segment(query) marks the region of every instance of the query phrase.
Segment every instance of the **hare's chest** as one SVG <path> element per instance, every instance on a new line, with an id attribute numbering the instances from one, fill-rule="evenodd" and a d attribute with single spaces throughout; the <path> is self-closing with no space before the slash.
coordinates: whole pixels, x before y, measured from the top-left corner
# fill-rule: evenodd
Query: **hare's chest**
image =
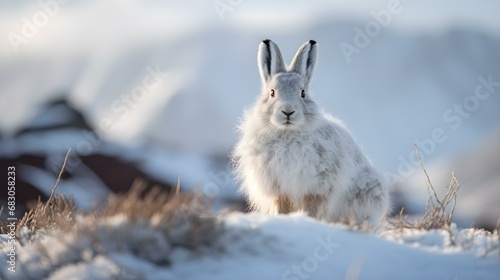
<path id="1" fill-rule="evenodd" d="M 255 174 L 261 179 L 262 185 L 269 189 L 270 193 L 275 193 L 284 194 L 291 198 L 296 198 L 303 197 L 307 195 L 314 195 L 323 194 L 330 191 L 332 178 L 328 172 L 329 168 L 325 162 L 325 152 L 316 142 L 306 141 L 309 139 L 281 139 L 280 141 L 268 142 L 259 155 L 258 169 Z"/>
<path id="2" fill-rule="evenodd" d="M 316 145 L 306 137 L 302 137 L 300 138 L 287 138 L 275 139 L 265 144 L 264 147 L 265 147 L 260 155 L 262 165 L 267 171 L 266 173 L 275 177 L 275 181 L 281 181 L 284 179 L 299 183 L 304 178 L 310 178 L 316 174 L 318 166 L 321 164 L 317 152 Z"/>

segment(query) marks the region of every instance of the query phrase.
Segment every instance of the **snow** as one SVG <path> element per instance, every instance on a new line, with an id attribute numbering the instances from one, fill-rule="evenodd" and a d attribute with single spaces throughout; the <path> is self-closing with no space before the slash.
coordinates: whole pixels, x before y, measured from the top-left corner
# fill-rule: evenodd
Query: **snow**
<path id="1" fill-rule="evenodd" d="M 113 279 L 113 277 L 125 276 L 120 273 L 119 267 L 113 262 L 106 258 L 102 256 L 97 256 L 87 264 L 82 264 L 68 265 L 63 267 L 53 274 L 49 279 L 54 280 L 83 280 L 106 279 Z"/>
<path id="2" fill-rule="evenodd" d="M 5 279 L 38 279 L 36 275 L 56 279 L 109 279 L 114 277 L 121 279 L 375 279 L 497 279 L 500 274 L 500 250 L 498 237 L 484 231 L 471 229 L 460 230 L 452 227 L 451 231 L 441 230 L 426 231 L 413 229 L 393 230 L 379 228 L 377 233 L 356 231 L 344 225 L 329 224 L 309 218 L 303 213 L 294 213 L 287 215 L 270 216 L 254 213 L 232 213 L 218 216 L 225 229 L 211 247 L 203 247 L 193 251 L 183 247 L 155 246 L 158 240 L 165 240 L 154 228 L 145 224 L 135 225 L 122 215 L 107 218 L 100 222 L 99 239 L 106 248 L 92 252 L 91 236 L 77 237 L 73 234 L 60 235 L 55 231 L 39 235 L 39 247 L 32 242 L 28 242 L 18 247 L 18 270 L 14 273 L 4 273 L 5 261 L 0 262 Z M 37 249 L 41 246 L 46 248 L 45 254 L 52 263 L 48 266 L 41 261 L 45 259 Z M 0 249 L 3 259 L 8 249 L 5 242 L 0 244 Z M 133 242 L 138 242 L 137 248 L 131 247 Z M 159 260 L 165 257 L 169 259 L 166 263 Z M 117 237 L 113 232 L 122 234 Z M 122 239 L 129 236 L 130 240 Z M 148 247 L 142 244 L 154 245 Z M 454 241 L 449 242 L 451 236 Z"/>

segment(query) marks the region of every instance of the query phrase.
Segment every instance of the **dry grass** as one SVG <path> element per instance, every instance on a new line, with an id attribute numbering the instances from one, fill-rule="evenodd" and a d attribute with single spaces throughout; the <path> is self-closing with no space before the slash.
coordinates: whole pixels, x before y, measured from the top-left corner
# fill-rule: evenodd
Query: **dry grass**
<path id="1" fill-rule="evenodd" d="M 58 186 L 69 156 L 71 152 L 71 147 L 65 157 L 62 167 L 55 183 L 51 190 L 50 198 L 43 204 L 40 199 L 35 203 L 30 206 L 30 210 L 23 216 L 16 226 L 16 237 L 19 239 L 21 228 L 26 228 L 33 233 L 43 229 L 69 229 L 74 223 L 73 216 L 75 208 L 74 203 L 72 199 L 57 195 L 54 194 Z M 0 232 L 4 233 L 8 230 L 6 226 L 7 224 L 0 220 Z"/>
<path id="2" fill-rule="evenodd" d="M 496 226 L 492 233 L 496 238 L 496 240 L 491 241 L 489 245 L 486 250 L 485 249 L 484 255 L 487 255 L 492 252 L 497 251 L 500 258 L 500 217 L 497 221 Z"/>
<path id="3" fill-rule="evenodd" d="M 59 175 L 49 198 L 45 203 L 40 200 L 31 205 L 30 209 L 18 222 L 16 228 L 16 238 L 23 243 L 32 234 L 54 230 L 65 232 L 72 231 L 87 234 L 96 234 L 88 231 L 97 231 L 101 221 L 117 216 L 124 217 L 130 224 L 144 226 L 163 233 L 174 246 L 179 245 L 191 249 L 196 249 L 200 245 L 213 243 L 221 228 L 216 218 L 213 214 L 208 200 L 201 194 L 180 192 L 180 177 L 176 189 L 171 192 L 166 192 L 156 187 L 145 193 L 147 182 L 142 180 L 136 180 L 128 192 L 111 196 L 103 207 L 96 208 L 91 212 L 76 211 L 74 203 L 72 199 L 55 194 L 58 185 L 71 150 L 67 154 Z M 0 221 L 0 233 L 8 233 L 6 222 Z M 87 221 L 81 224 L 76 220 Z"/>
<path id="4" fill-rule="evenodd" d="M 19 222 L 16 228 L 16 234 L 19 238 L 19 232 L 21 228 L 27 228 L 29 232 L 34 233 L 40 230 L 53 229 L 67 230 L 74 225 L 74 220 L 75 206 L 72 199 L 63 196 L 53 195 L 47 202 L 43 203 L 40 200 L 32 205 L 31 209 L 27 212 Z"/>
<path id="5" fill-rule="evenodd" d="M 415 150 L 421 167 L 426 177 L 426 180 L 428 196 L 425 212 L 422 218 L 412 222 L 403 214 L 403 210 L 397 215 L 395 220 L 389 222 L 393 227 L 401 229 L 402 228 L 411 228 L 428 230 L 433 229 L 444 229 L 449 230 L 452 223 L 454 213 L 456 205 L 457 193 L 460 187 L 460 185 L 453 170 L 452 176 L 445 195 L 440 199 L 436 191 L 424 166 L 417 146 L 415 145 Z"/>
<path id="6" fill-rule="evenodd" d="M 500 253 L 500 238 L 499 234 L 500 228 L 500 218 L 497 224 L 496 229 L 492 232 L 482 229 L 478 229 L 474 228 L 459 230 L 452 223 L 457 199 L 457 195 L 460 185 L 453 171 L 451 175 L 451 179 L 446 192 L 442 198 L 439 197 L 422 162 L 418 148 L 415 144 L 415 150 L 421 167 L 426 177 L 428 197 L 424 214 L 420 219 L 414 220 L 409 220 L 407 216 L 403 214 L 404 208 L 400 212 L 394 219 L 386 219 L 387 225 L 382 234 L 383 235 L 387 234 L 392 235 L 395 231 L 400 233 L 399 238 L 404 238 L 406 230 L 410 231 L 415 230 L 425 231 L 432 230 L 444 230 L 448 233 L 447 244 L 459 247 L 465 250 L 474 250 L 482 257 L 492 254 Z"/>
<path id="7" fill-rule="evenodd" d="M 172 264 L 172 253 L 178 251 L 185 251 L 194 256 L 207 250 L 218 253 L 222 248 L 218 239 L 223 233 L 223 226 L 213 213 L 208 200 L 201 193 L 180 193 L 180 178 L 175 190 L 166 193 L 157 187 L 145 193 L 147 182 L 136 179 L 129 192 L 110 196 L 105 205 L 90 212 L 76 211 L 72 200 L 55 194 L 65 163 L 46 203 L 38 200 L 16 225 L 16 239 L 23 246 L 18 249 L 22 251 L 25 244 L 30 243 L 29 248 L 32 258 L 26 258 L 27 263 L 35 259 L 35 264 L 24 263 L 20 260 L 18 264 L 24 279 L 40 279 L 49 277 L 53 272 L 64 266 L 87 262 L 95 256 L 113 254 L 129 254 L 161 266 Z M 8 230 L 5 223 L 0 221 L 0 232 Z M 120 270 L 115 279 L 122 279 L 121 273 L 128 272 Z M 135 279 L 141 279 L 141 275 L 134 275 Z M 69 150 L 65 162 L 70 154 Z"/>
<path id="8" fill-rule="evenodd" d="M 18 222 L 16 226 L 16 236 L 19 240 L 21 228 L 25 228 L 29 230 L 29 232 L 34 233 L 40 230 L 57 229 L 65 230 L 71 228 L 74 224 L 75 205 L 72 199 L 62 196 L 56 195 L 52 195 L 46 202 L 42 202 L 40 199 L 31 205 L 29 210 Z M 8 232 L 7 223 L 0 221 L 0 232 L 4 234 Z"/>
<path id="9" fill-rule="evenodd" d="M 125 215 L 128 220 L 132 223 L 148 223 L 167 235 L 169 240 L 172 245 L 179 245 L 191 249 L 197 249 L 201 245 L 212 245 L 217 236 L 220 232 L 220 227 L 207 199 L 201 194 L 191 192 L 185 193 L 180 192 L 180 182 L 178 182 L 177 189 L 172 193 L 163 192 L 158 188 L 154 188 L 150 191 L 146 193 L 142 193 L 148 183 L 137 179 L 129 192 L 111 197 L 104 208 L 96 210 L 94 214 L 97 219 L 109 217 L 113 217 L 117 215 Z M 179 230 L 183 234 L 178 234 Z"/>
<path id="10" fill-rule="evenodd" d="M 219 238 L 224 232 L 222 223 L 214 216 L 208 203 L 202 196 L 194 193 L 162 192 L 157 188 L 153 188 L 150 192 L 144 193 L 146 182 L 136 181 L 129 192 L 110 197 L 106 205 L 89 213 L 75 211 L 71 200 L 54 194 L 45 204 L 39 200 L 18 224 L 16 237 L 21 246 L 19 254 L 26 251 L 23 247 L 29 248 L 32 258 L 26 258 L 27 262 L 36 260 L 37 264 L 24 263 L 21 259 L 18 264 L 22 271 L 24 279 L 45 279 L 60 268 L 65 266 L 86 263 L 97 256 L 105 256 L 113 254 L 128 255 L 147 261 L 159 266 L 168 266 L 174 261 L 173 256 L 174 252 L 184 252 L 191 258 L 208 251 L 215 253 L 220 252 L 222 248 Z M 123 279 L 120 275 L 128 271 L 120 269 L 116 279 Z M 142 279 L 140 275 L 132 275 L 138 279 Z"/>

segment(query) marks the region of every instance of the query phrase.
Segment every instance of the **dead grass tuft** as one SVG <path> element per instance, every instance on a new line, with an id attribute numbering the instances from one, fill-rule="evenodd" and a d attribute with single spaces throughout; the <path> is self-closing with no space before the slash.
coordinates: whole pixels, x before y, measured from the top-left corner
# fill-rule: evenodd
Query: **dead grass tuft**
<path id="1" fill-rule="evenodd" d="M 97 210 L 96 216 L 101 218 L 112 217 L 118 215 L 125 215 L 128 220 L 132 223 L 149 223 L 167 235 L 172 245 L 180 245 L 191 249 L 195 249 L 202 245 L 207 245 L 212 243 L 219 232 L 219 225 L 207 199 L 201 194 L 192 192 L 184 193 L 180 193 L 180 180 L 176 189 L 171 193 L 164 192 L 159 188 L 154 188 L 143 195 L 147 182 L 140 180 L 135 181 L 129 192 L 111 197 L 108 201 L 107 205 L 101 210 Z"/>
<path id="2" fill-rule="evenodd" d="M 403 208 L 397 217 L 395 219 L 389 222 L 393 227 L 398 229 L 407 228 L 422 229 L 426 230 L 435 229 L 443 229 L 450 230 L 456 205 L 457 193 L 460 187 L 460 185 L 453 170 L 452 176 L 445 195 L 440 199 L 423 164 L 422 160 L 419 153 L 418 147 L 414 145 L 417 156 L 421 167 L 426 177 L 428 197 L 426 205 L 425 214 L 419 220 L 412 222 L 403 214 Z"/>
<path id="3" fill-rule="evenodd" d="M 75 209 L 75 205 L 72 199 L 57 195 L 55 193 L 59 183 L 67 161 L 71 151 L 70 147 L 65 157 L 64 162 L 57 179 L 51 190 L 51 194 L 48 200 L 44 203 L 42 203 L 40 197 L 37 202 L 32 204 L 29 211 L 25 214 L 17 224 L 16 229 L 16 237 L 19 239 L 21 228 L 27 228 L 32 233 L 45 229 L 69 229 L 74 223 L 73 216 Z M 0 232 L 7 232 L 6 224 L 2 221 L 0 224 Z"/>
<path id="4" fill-rule="evenodd" d="M 60 268 L 69 265 L 84 263 L 99 255 L 128 254 L 160 266 L 169 266 L 174 260 L 175 252 L 181 252 L 179 256 L 194 257 L 209 250 L 215 253 L 224 250 L 219 238 L 224 232 L 223 224 L 212 212 L 209 201 L 201 194 L 190 192 L 180 193 L 180 177 L 176 188 L 170 192 L 166 192 L 157 187 L 146 192 L 147 181 L 137 179 L 128 192 L 111 196 L 103 206 L 90 212 L 76 211 L 72 199 L 54 194 L 70 152 L 69 150 L 65 161 L 48 200 L 44 203 L 39 199 L 23 217 L 16 226 L 16 238 L 21 245 L 19 251 L 27 250 L 23 247 L 29 243 L 31 257 L 19 261 L 20 272 L 23 279 L 45 279 Z M 39 265 L 30 266 L 23 261 L 30 262 L 34 258 Z M 8 230 L 5 223 L 0 222 L 0 229 L 4 231 Z M 121 269 L 119 273 L 127 273 Z M 116 279 L 123 279 L 120 275 Z"/>
<path id="5" fill-rule="evenodd" d="M 170 192 L 166 192 L 156 187 L 145 193 L 147 182 L 143 180 L 136 180 L 128 192 L 111 196 L 105 204 L 89 213 L 75 210 L 75 205 L 72 199 L 55 194 L 58 185 L 71 150 L 67 154 L 60 172 L 49 198 L 45 203 L 39 200 L 32 205 L 29 210 L 17 224 L 16 229 L 16 238 L 23 243 L 29 240 L 31 235 L 40 232 L 55 230 L 62 232 L 74 232 L 78 234 L 100 236 L 96 231 L 107 227 L 106 220 L 119 216 L 125 219 L 131 225 L 127 228 L 147 228 L 157 232 L 166 237 L 173 247 L 178 245 L 190 249 L 196 249 L 201 245 L 213 243 L 220 231 L 221 227 L 211 209 L 209 201 L 201 194 L 190 192 L 180 193 L 180 177 L 176 188 Z M 0 232 L 8 232 L 7 224 L 0 220 Z"/>
<path id="6" fill-rule="evenodd" d="M 484 255 L 488 255 L 489 253 L 497 251 L 498 253 L 499 258 L 500 256 L 500 217 L 497 221 L 496 226 L 492 233 L 496 238 L 496 240 L 492 240 L 488 245 L 485 251 Z"/>
<path id="7" fill-rule="evenodd" d="M 27 228 L 32 234 L 40 230 L 53 229 L 57 229 L 66 230 L 70 228 L 74 225 L 74 220 L 75 206 L 73 200 L 64 196 L 54 195 L 48 201 L 44 203 L 39 199 L 23 217 L 19 222 L 16 228 L 16 236 L 19 236 L 19 232 L 21 228 Z"/>

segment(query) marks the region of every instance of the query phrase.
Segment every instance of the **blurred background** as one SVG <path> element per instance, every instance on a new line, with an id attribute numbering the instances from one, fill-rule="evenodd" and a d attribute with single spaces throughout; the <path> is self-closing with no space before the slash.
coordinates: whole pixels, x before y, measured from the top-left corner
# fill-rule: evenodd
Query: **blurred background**
<path id="1" fill-rule="evenodd" d="M 423 213 L 427 196 L 425 177 L 416 159 L 413 144 L 417 144 L 425 166 L 438 193 L 445 192 L 454 169 L 460 184 L 455 221 L 461 226 L 494 227 L 500 213 L 500 1 L 418 1 L 400 0 L 371 1 L 223 0 L 195 1 L 122 0 L 98 1 L 43 0 L 38 1 L 0 1 L 0 176 L 7 176 L 7 166 L 16 167 L 18 216 L 29 200 L 48 197 L 68 150 L 73 148 L 57 192 L 72 195 L 80 208 L 89 209 L 111 193 L 126 191 L 138 177 L 167 189 L 175 186 L 180 178 L 182 190 L 197 189 L 213 199 L 215 211 L 227 208 L 245 210 L 244 199 L 238 195 L 228 156 L 237 139 L 236 126 L 243 111 L 252 104 L 260 92 L 260 80 L 256 63 L 257 49 L 261 40 L 269 38 L 277 43 L 288 63 L 302 43 L 310 39 L 318 41 L 320 58 L 312 83 L 312 91 L 321 106 L 344 121 L 377 167 L 393 181 L 393 213 L 404 207 L 409 214 Z M 7 195 L 6 190 L 0 192 L 3 206 Z"/>

